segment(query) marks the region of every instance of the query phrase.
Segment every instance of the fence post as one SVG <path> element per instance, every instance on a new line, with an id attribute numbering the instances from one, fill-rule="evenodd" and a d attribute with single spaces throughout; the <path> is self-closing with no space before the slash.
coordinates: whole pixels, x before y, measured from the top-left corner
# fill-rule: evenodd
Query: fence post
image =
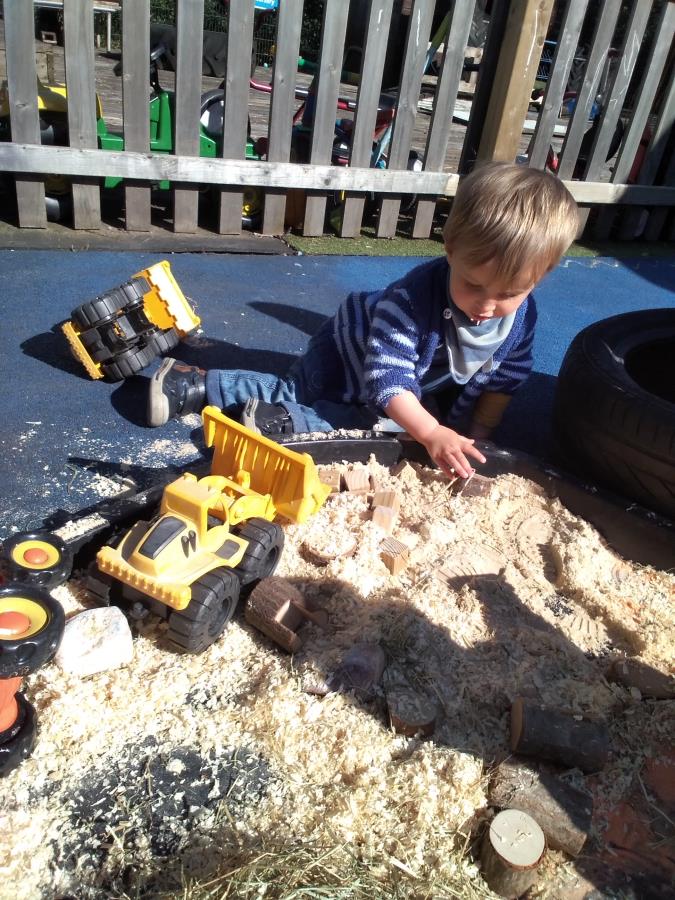
<path id="1" fill-rule="evenodd" d="M 150 143 L 149 106 L 147 93 L 148 75 L 148 50 L 150 42 L 150 0 L 125 0 L 122 15 L 123 38 L 122 43 L 124 134 L 124 148 L 128 151 L 148 152 Z M 151 188 L 147 183 L 126 181 L 125 186 L 125 220 L 127 231 L 149 231 L 151 227 Z"/>
<path id="2" fill-rule="evenodd" d="M 500 160 L 512 162 L 517 155 L 532 89 L 555 0 L 513 0 L 509 8 L 505 31 L 477 157 L 477 161 Z"/>
<path id="3" fill-rule="evenodd" d="M 34 27 L 32 4 L 8 4 L 5 10 L 6 52 L 11 129 L 13 141 L 40 144 L 40 137 L 36 83 L 36 72 L 33 31 Z M 15 180 L 19 222 L 20 227 L 46 227 L 45 196 L 44 183 L 39 177 L 15 175 Z"/>
<path id="4" fill-rule="evenodd" d="M 68 98 L 68 123 L 70 148 L 97 148 L 97 139 L 94 48 L 94 22 L 92 5 L 86 0 L 64 0 L 64 28 L 65 34 L 64 47 L 65 69 Z M 72 180 L 73 222 L 75 229 L 96 230 L 100 228 L 100 180 L 95 178 L 79 177 Z"/>

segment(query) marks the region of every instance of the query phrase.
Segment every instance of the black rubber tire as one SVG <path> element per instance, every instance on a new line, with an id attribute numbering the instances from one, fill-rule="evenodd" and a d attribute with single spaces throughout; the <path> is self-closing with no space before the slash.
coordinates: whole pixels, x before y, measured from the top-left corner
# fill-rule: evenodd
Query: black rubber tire
<path id="1" fill-rule="evenodd" d="M 45 621 L 39 629 L 27 637 L 17 636 L 0 636 L 0 678 L 22 677 L 37 670 L 54 656 L 62 638 L 65 625 L 65 617 L 62 605 L 43 589 L 20 583 L 13 582 L 0 587 L 0 607 L 6 608 L 11 607 L 11 601 L 15 599 L 37 605 L 46 616 Z"/>
<path id="2" fill-rule="evenodd" d="M 102 341 L 100 333 L 95 327 L 79 333 L 79 337 L 83 345 L 94 362 L 104 362 L 111 359 L 114 354 Z"/>
<path id="3" fill-rule="evenodd" d="M 0 777 L 7 775 L 29 757 L 35 745 L 37 734 L 37 719 L 35 709 L 25 698 L 23 694 L 19 692 L 16 696 L 19 712 L 17 719 L 13 726 L 0 734 Z"/>
<path id="4" fill-rule="evenodd" d="M 147 346 L 152 348 L 157 356 L 161 356 L 173 349 L 178 345 L 180 338 L 175 329 L 171 328 L 164 331 L 160 331 L 153 335 L 148 342 Z"/>
<path id="5" fill-rule="evenodd" d="M 284 544 L 284 532 L 280 525 L 255 516 L 236 529 L 236 534 L 249 542 L 247 549 L 239 565 L 235 569 L 243 587 L 250 587 L 256 582 L 273 574 L 280 560 Z"/>
<path id="6" fill-rule="evenodd" d="M 101 364 L 101 371 L 109 381 L 119 381 L 137 374 L 147 367 L 157 355 L 153 342 L 141 348 L 132 348 L 116 355 L 112 362 Z"/>
<path id="7" fill-rule="evenodd" d="M 83 304 L 72 310 L 71 317 L 77 326 L 83 331 L 99 325 L 112 319 L 128 302 L 128 297 L 122 292 L 111 291 L 92 301 Z"/>
<path id="8" fill-rule="evenodd" d="M 215 570 L 203 576 L 192 584 L 192 594 L 190 602 L 184 610 L 174 610 L 169 614 L 167 636 L 170 642 L 182 652 L 201 653 L 217 640 L 236 611 L 240 595 L 240 581 L 232 569 L 223 568 Z"/>
<path id="9" fill-rule="evenodd" d="M 15 534 L 5 540 L 2 549 L 2 558 L 6 561 L 10 580 L 43 588 L 49 590 L 67 581 L 71 574 L 73 563 L 73 554 L 64 541 L 50 531 L 36 531 Z M 50 557 L 43 564 L 31 565 L 22 560 L 21 552 L 23 544 L 34 542 L 42 543 L 47 549 Z"/>
<path id="10" fill-rule="evenodd" d="M 672 376 L 675 353 L 675 309 L 656 309 L 623 314 L 592 324 L 576 336 L 566 354 L 558 377 L 553 415 L 554 431 L 571 467 L 643 506 L 675 519 L 675 381 Z"/>

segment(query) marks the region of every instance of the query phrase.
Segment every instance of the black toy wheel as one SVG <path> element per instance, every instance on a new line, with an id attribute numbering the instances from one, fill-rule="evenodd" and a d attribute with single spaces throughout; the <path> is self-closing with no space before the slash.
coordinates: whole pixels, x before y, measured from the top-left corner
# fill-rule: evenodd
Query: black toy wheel
<path id="1" fill-rule="evenodd" d="M 95 327 L 82 332 L 79 335 L 80 340 L 94 362 L 104 362 L 112 358 L 114 354 L 104 343 L 99 332 Z"/>
<path id="2" fill-rule="evenodd" d="M 233 570 L 227 569 L 218 569 L 205 575 L 193 583 L 191 601 L 184 610 L 174 610 L 169 614 L 167 635 L 171 643 L 183 652 L 201 653 L 217 640 L 236 611 L 240 593 L 240 582 Z"/>
<path id="3" fill-rule="evenodd" d="M 81 330 L 87 330 L 108 321 L 114 317 L 118 311 L 128 303 L 127 295 L 110 292 L 78 307 L 71 312 L 71 318 Z"/>
<path id="4" fill-rule="evenodd" d="M 65 624 L 65 616 L 62 606 L 43 589 L 15 582 L 0 587 L 0 678 L 22 677 L 37 670 L 54 656 L 61 640 Z"/>
<path id="5" fill-rule="evenodd" d="M 81 330 L 86 330 L 104 323 L 110 320 L 121 310 L 131 311 L 142 304 L 144 295 L 150 289 L 146 280 L 142 278 L 137 278 L 112 289 L 94 300 L 81 305 L 72 311 L 71 318 Z"/>
<path id="6" fill-rule="evenodd" d="M 48 590 L 62 584 L 70 577 L 73 563 L 73 553 L 59 537 L 48 531 L 37 531 L 16 534 L 4 541 L 2 555 L 7 562 L 10 580 L 16 581 L 42 587 Z"/>
<path id="7" fill-rule="evenodd" d="M 105 377 L 112 381 L 119 381 L 137 374 L 147 367 L 157 355 L 153 343 L 140 349 L 134 348 L 118 353 L 112 362 L 102 364 L 101 369 Z"/>
<path id="8" fill-rule="evenodd" d="M 284 532 L 280 525 L 256 517 L 249 520 L 237 529 L 237 535 L 249 542 L 243 558 L 235 569 L 244 587 L 273 574 L 280 560 L 284 544 Z"/>
<path id="9" fill-rule="evenodd" d="M 180 340 L 179 334 L 172 328 L 164 331 L 160 331 L 151 338 L 148 342 L 148 347 L 152 347 L 156 355 L 160 356 L 163 355 L 177 346 Z"/>
<path id="10" fill-rule="evenodd" d="M 35 744 L 37 733 L 37 720 L 34 707 L 27 701 L 22 693 L 17 693 L 16 697 L 19 713 L 15 723 L 5 731 L 0 733 L 0 777 L 6 775 L 20 765 L 31 753 Z"/>

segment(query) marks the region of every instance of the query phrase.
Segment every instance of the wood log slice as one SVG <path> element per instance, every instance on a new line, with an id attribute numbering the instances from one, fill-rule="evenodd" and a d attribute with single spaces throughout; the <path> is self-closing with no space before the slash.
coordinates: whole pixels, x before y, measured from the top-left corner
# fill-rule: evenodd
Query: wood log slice
<path id="1" fill-rule="evenodd" d="M 518 698 L 511 707 L 511 749 L 516 753 L 553 761 L 568 767 L 578 767 L 586 772 L 596 772 L 602 769 L 607 761 L 609 753 L 609 732 L 604 723 L 586 718 L 579 714 L 572 714 Z"/>
<path id="2" fill-rule="evenodd" d="M 546 838 L 547 846 L 575 857 L 580 853 L 590 832 L 593 809 L 593 800 L 591 794 L 573 787 L 550 772 L 529 764 L 510 761 L 501 764 L 492 775 L 488 792 L 488 800 L 491 805 L 501 809 L 508 808 L 518 809 L 531 815 L 542 829 Z"/>
<path id="3" fill-rule="evenodd" d="M 545 851 L 545 838 L 542 830 L 536 821 L 526 813 L 520 810 L 508 809 L 497 814 L 492 821 L 484 837 L 481 848 L 481 870 L 484 878 L 490 889 L 504 898 L 519 898 L 536 882 L 538 866 L 542 859 Z"/>

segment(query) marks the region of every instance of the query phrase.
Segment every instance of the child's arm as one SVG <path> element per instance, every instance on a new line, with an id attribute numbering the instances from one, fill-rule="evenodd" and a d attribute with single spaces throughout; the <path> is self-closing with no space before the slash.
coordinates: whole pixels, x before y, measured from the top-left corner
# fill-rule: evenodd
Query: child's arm
<path id="1" fill-rule="evenodd" d="M 473 470 L 466 456 L 470 456 L 483 463 L 487 460 L 474 445 L 474 441 L 461 435 L 449 428 L 441 425 L 422 405 L 411 391 L 404 391 L 393 397 L 385 407 L 386 414 L 409 433 L 412 437 L 424 446 L 432 460 L 448 475 L 456 474 L 463 478 L 469 477 Z"/>

